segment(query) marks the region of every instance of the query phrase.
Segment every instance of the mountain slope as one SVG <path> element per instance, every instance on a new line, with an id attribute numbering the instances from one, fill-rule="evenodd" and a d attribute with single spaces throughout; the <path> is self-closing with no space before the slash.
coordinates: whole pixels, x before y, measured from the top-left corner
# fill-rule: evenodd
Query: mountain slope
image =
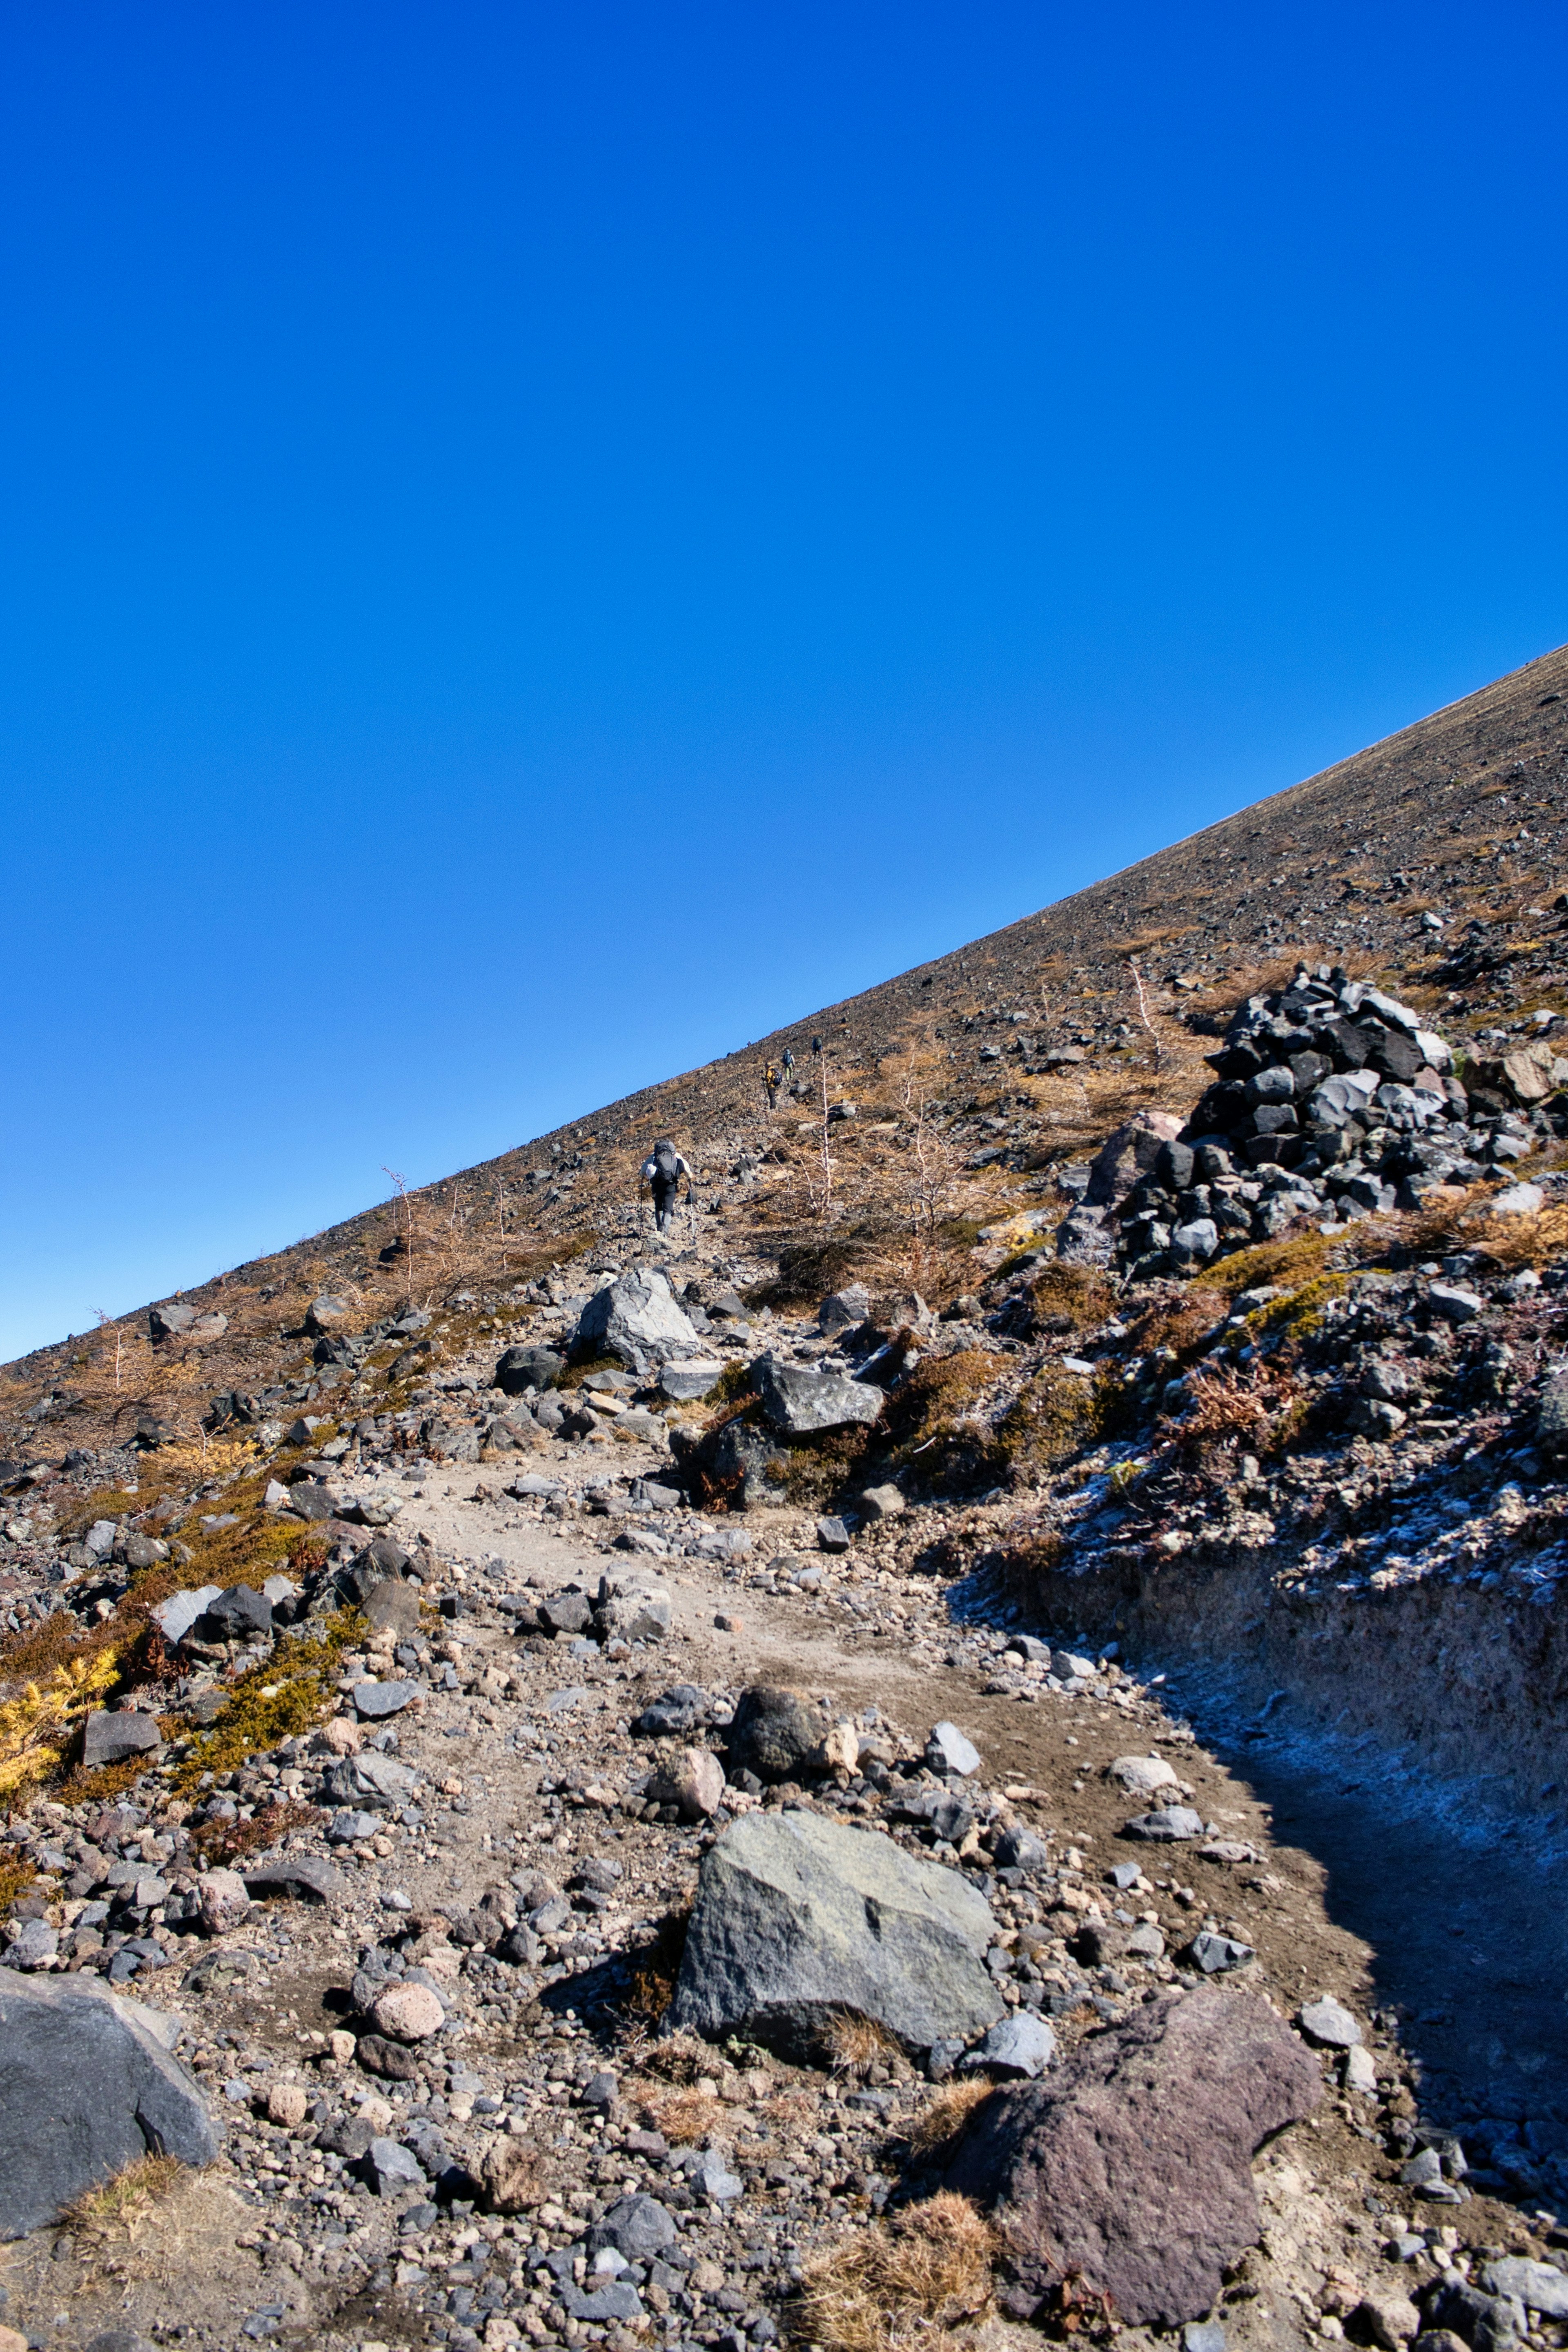
<path id="1" fill-rule="evenodd" d="M 835 1230 L 872 1193 L 895 1220 L 912 1194 L 906 1170 L 888 1171 L 894 1139 L 835 1129 L 833 1195 L 824 1209 L 821 1135 L 804 1129 L 824 1096 L 907 1120 L 910 1103 L 934 1098 L 950 1160 L 973 1160 L 988 1141 L 1013 1163 L 1051 1160 L 1090 1143 L 1130 1108 L 1166 1100 L 1184 1109 L 1202 1083 L 1193 1024 L 1298 954 L 1345 962 L 1440 1014 L 1456 1038 L 1563 993 L 1568 957 L 1553 901 L 1568 852 L 1568 648 L 1558 650 L 1320 773 L 1030 917 L 705 1066 L 630 1096 L 486 1163 L 183 1294 L 203 1314 L 225 1313 L 228 1330 L 184 1349 L 185 1402 L 261 1377 L 290 1314 L 315 1288 L 347 1285 L 372 1303 L 493 1283 L 633 1229 L 637 1163 L 656 1134 L 671 1132 L 699 1168 L 707 1240 L 756 1280 L 791 1236 Z M 84 1443 L 122 1433 L 133 1408 L 172 1405 L 168 1379 L 154 1380 L 142 1313 L 123 1317 L 91 1345 L 62 1341 L 17 1361 L 0 1398 L 0 1449 L 24 1453 L 51 1393 Z M 945 1206 L 978 1219 L 1026 1204 L 1030 1189 L 994 1166 L 949 1184 Z M 761 1076 L 793 1051 L 799 1099 L 768 1116 Z M 414 1241 L 414 1260 L 386 1254 L 400 1239 Z"/>

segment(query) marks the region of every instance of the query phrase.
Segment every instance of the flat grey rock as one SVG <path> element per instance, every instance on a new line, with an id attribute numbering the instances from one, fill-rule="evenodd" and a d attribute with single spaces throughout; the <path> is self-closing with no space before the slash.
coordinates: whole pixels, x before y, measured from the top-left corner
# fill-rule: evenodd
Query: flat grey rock
<path id="1" fill-rule="evenodd" d="M 29 1972 L 47 1968 L 58 1955 L 59 1941 L 58 1931 L 43 1918 L 29 1918 L 15 1924 L 10 1932 L 12 1939 L 0 1958 L 0 1964 L 10 1969 Z"/>
<path id="2" fill-rule="evenodd" d="M 1491 2294 L 1515 2299 L 1530 2309 L 1556 2319 L 1568 2318 L 1568 2276 L 1552 2265 L 1521 2257 L 1506 2257 L 1489 2262 L 1481 2273 L 1481 2284 Z"/>
<path id="3" fill-rule="evenodd" d="M 537 1345 L 522 1345 L 506 1349 L 495 1367 L 494 1385 L 509 1394 L 521 1395 L 531 1388 L 541 1393 L 552 1388 L 565 1369 L 565 1359 L 554 1350 Z"/>
<path id="4" fill-rule="evenodd" d="M 690 2169 L 688 2176 L 693 2189 L 700 2195 L 715 2202 L 727 2202 L 742 2197 L 744 2182 L 732 2171 L 721 2151 L 709 2148 Z"/>
<path id="5" fill-rule="evenodd" d="M 329 1843 L 336 1845 L 365 1842 L 374 1837 L 383 1825 L 375 1812 L 344 1807 L 331 1816 L 326 1833 Z"/>
<path id="6" fill-rule="evenodd" d="M 985 2068 L 1005 2075 L 1032 2078 L 1039 2074 L 1054 2057 L 1058 2042 L 1050 2026 L 1032 2012 L 1022 2009 L 998 2021 L 963 2063 L 969 2068 Z"/>
<path id="7" fill-rule="evenodd" d="M 1177 1775 L 1167 1760 L 1154 1756 L 1126 1755 L 1116 1758 L 1104 1768 L 1106 1777 L 1114 1779 L 1131 1796 L 1151 1796 L 1162 1789 L 1177 1787 Z"/>
<path id="8" fill-rule="evenodd" d="M 777 1434 L 801 1436 L 854 1425 L 868 1425 L 880 1416 L 884 1401 L 882 1391 L 866 1383 L 802 1367 L 783 1364 L 765 1356 L 752 1365 L 752 1380 L 761 1398 L 764 1419 Z"/>
<path id="9" fill-rule="evenodd" d="M 150 1613 L 160 1632 L 169 1643 L 178 1643 L 223 1590 L 216 1585 L 205 1585 L 195 1590 L 177 1592 L 154 1606 Z"/>
<path id="10" fill-rule="evenodd" d="M 1299 2022 L 1310 2040 L 1320 2046 L 1348 2049 L 1360 2043 L 1363 2038 L 1361 2026 L 1352 2015 L 1332 1998 L 1325 1996 L 1302 2007 L 1299 2013 Z"/>
<path id="11" fill-rule="evenodd" d="M 35 1978 L 0 1969 L 0 2040 L 6 2060 L 0 2071 L 0 2238 L 10 2240 L 54 2220 L 74 2199 L 149 2153 L 169 2153 L 193 2168 L 212 2162 L 219 2151 L 219 2137 L 201 2090 L 177 2061 L 99 1980 L 77 1974 Z"/>
<path id="12" fill-rule="evenodd" d="M 1133 1818 L 1125 1824 L 1125 1833 L 1146 1841 L 1159 1843 L 1183 1842 L 1205 1835 L 1205 1825 L 1201 1816 L 1190 1808 L 1180 1806 L 1166 1806 Z"/>
<path id="13" fill-rule="evenodd" d="M 999 1867 L 1017 1869 L 1029 1873 L 1037 1873 L 1048 1867 L 1050 1857 L 1047 1843 L 1023 1824 L 1016 1824 L 1002 1832 L 996 1843 L 994 1853 Z"/>
<path id="14" fill-rule="evenodd" d="M 634 2284 L 613 2282 L 599 2286 L 586 2294 L 565 2280 L 558 2289 L 570 2316 L 581 2324 L 609 2324 L 637 2322 L 645 2317 L 644 2308 Z"/>
<path id="15" fill-rule="evenodd" d="M 319 1522 L 336 1517 L 339 1507 L 339 1497 L 330 1486 L 323 1483 L 306 1480 L 287 1488 L 287 1509 L 309 1521 Z"/>
<path id="16" fill-rule="evenodd" d="M 155 1717 L 136 1710 L 124 1709 L 112 1713 L 101 1710 L 89 1714 L 84 1729 L 83 1765 L 88 1768 L 122 1761 L 138 1755 L 149 1753 L 162 1745 L 163 1736 Z"/>
<path id="17" fill-rule="evenodd" d="M 272 1606 L 261 1591 L 241 1581 L 223 1591 L 209 1605 L 205 1614 L 208 1623 L 226 1638 L 241 1642 L 270 1634 L 272 1628 Z"/>
<path id="18" fill-rule="evenodd" d="M 611 2246 L 629 2262 L 648 2260 L 672 2242 L 677 2235 L 676 2224 L 667 2208 L 653 2197 L 640 2193 L 622 2198 L 589 2230 L 588 2243 L 591 2253 Z"/>
<path id="19" fill-rule="evenodd" d="M 751 1813 L 724 1832 L 705 1858 L 669 2020 L 710 2038 L 740 2031 L 788 2046 L 809 2042 L 834 2012 L 846 2010 L 878 2021 L 907 2047 L 923 2051 L 950 2035 L 966 2038 L 995 2022 L 1004 2006 L 983 1961 L 995 1926 L 984 1897 L 958 1874 L 906 1853 L 882 1834 L 844 1828 L 808 1812 Z"/>
<path id="20" fill-rule="evenodd" d="M 356 1711 L 363 1719 L 383 1719 L 400 1712 L 418 1695 L 418 1685 L 411 1681 L 395 1680 L 382 1682 L 365 1682 L 355 1686 L 353 1696 Z"/>
<path id="21" fill-rule="evenodd" d="M 368 2183 L 380 2196 L 390 2196 L 407 2186 L 423 2186 L 426 2178 L 424 2168 L 411 2149 L 386 2137 L 374 2137 L 360 2164 Z"/>
<path id="22" fill-rule="evenodd" d="M 250 1866 L 242 1873 L 247 1889 L 253 1897 L 279 1894 L 329 1901 L 340 1895 L 345 1887 L 342 1874 L 326 1858 L 301 1854 L 287 1856 Z"/>
<path id="23" fill-rule="evenodd" d="M 1194 1965 L 1205 1975 L 1224 1973 L 1244 1967 L 1256 1957 L 1255 1948 L 1237 1939 L 1211 1931 L 1201 1931 L 1188 1946 L 1188 1954 Z"/>
<path id="24" fill-rule="evenodd" d="M 1545 1206 L 1546 1195 L 1542 1187 L 1533 1182 L 1521 1181 L 1497 1194 L 1487 1206 L 1487 1213 L 1494 1218 L 1538 1214 Z"/>
<path id="25" fill-rule="evenodd" d="M 538 1605 L 538 1616 L 552 1633 L 573 1634 L 583 1633 L 590 1623 L 594 1612 L 594 1604 L 588 1594 L 579 1590 L 565 1590 L 546 1596 Z"/>
<path id="26" fill-rule="evenodd" d="M 324 1793 L 335 1806 L 363 1806 L 369 1810 L 389 1810 L 410 1800 L 419 1782 L 416 1769 L 370 1749 L 357 1755 L 338 1759 L 330 1765 L 324 1776 Z"/>
<path id="27" fill-rule="evenodd" d="M 685 1360 L 672 1359 L 661 1367 L 658 1384 L 663 1394 L 676 1401 L 697 1400 L 708 1395 L 722 1376 L 724 1367 L 721 1362 L 696 1359 Z"/>

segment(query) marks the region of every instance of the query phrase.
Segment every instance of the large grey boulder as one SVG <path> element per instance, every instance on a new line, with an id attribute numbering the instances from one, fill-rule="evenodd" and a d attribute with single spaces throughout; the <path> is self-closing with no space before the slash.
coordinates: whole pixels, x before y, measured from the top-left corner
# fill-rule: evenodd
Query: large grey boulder
<path id="1" fill-rule="evenodd" d="M 1260 1998 L 1206 1988 L 1162 1997 L 1121 2026 L 1089 2038 L 1042 2080 L 1005 2086 L 982 2106 L 948 2174 L 948 2187 L 994 2208 L 1010 2262 L 1025 2291 L 1041 2295 L 1076 2272 L 1091 2293 L 1110 2294 L 1122 2324 L 1171 2326 L 1204 2316 L 1217 2301 L 1226 2271 L 1260 2233 L 1250 2160 L 1265 2137 L 1311 2113 L 1322 2088 L 1318 2063 Z"/>
<path id="2" fill-rule="evenodd" d="M 807 1368 L 785 1365 L 765 1356 L 752 1365 L 751 1377 L 761 1398 L 764 1417 L 774 1431 L 783 1435 L 802 1436 L 857 1424 L 868 1424 L 878 1420 L 884 1400 L 881 1391 L 868 1384 Z"/>
<path id="3" fill-rule="evenodd" d="M 100 1981 L 79 1975 L 28 1978 L 0 1969 L 0 2237 L 9 2241 L 48 2222 L 86 2191 L 149 2153 L 166 2153 L 193 2168 L 212 2162 L 219 2151 L 219 2136 L 200 2088 L 128 2004 L 121 2004 Z"/>
<path id="4" fill-rule="evenodd" d="M 669 2018 L 672 2024 L 710 2037 L 737 2032 L 787 2049 L 810 2044 L 835 2012 L 858 2013 L 880 2023 L 908 2048 L 923 2051 L 948 2038 L 966 2039 L 996 2021 L 1005 2007 L 983 1962 L 995 1926 L 984 1899 L 960 1874 L 908 1853 L 882 1834 L 842 1827 L 812 1813 L 749 1814 L 726 1832 L 706 1856 Z"/>
<path id="5" fill-rule="evenodd" d="M 149 1324 L 150 1337 L 153 1343 L 182 1336 L 190 1330 L 197 1319 L 197 1309 L 177 1302 L 170 1302 L 149 1310 Z"/>
<path id="6" fill-rule="evenodd" d="M 595 1293 L 581 1310 L 574 1344 L 576 1354 L 615 1356 L 638 1373 L 672 1358 L 689 1358 L 698 1352 L 698 1333 L 676 1302 L 666 1276 L 656 1270 L 635 1266 Z"/>
<path id="7" fill-rule="evenodd" d="M 306 1853 L 280 1857 L 249 1866 L 243 1874 L 247 1889 L 253 1896 L 263 1897 L 278 1895 L 328 1902 L 342 1892 L 345 1885 L 341 1874 L 324 1858 Z"/>

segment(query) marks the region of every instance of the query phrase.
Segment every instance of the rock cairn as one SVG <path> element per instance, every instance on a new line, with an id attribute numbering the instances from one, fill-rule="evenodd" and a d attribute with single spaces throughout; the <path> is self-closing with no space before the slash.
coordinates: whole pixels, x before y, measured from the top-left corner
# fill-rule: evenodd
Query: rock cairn
<path id="1" fill-rule="evenodd" d="M 1146 1115 L 1118 1132 L 1099 1155 L 1058 1234 L 1058 1253 L 1068 1258 L 1116 1260 L 1136 1278 L 1189 1273 L 1215 1256 L 1281 1236 L 1303 1220 L 1330 1229 L 1378 1213 L 1417 1210 L 1437 1192 L 1498 1177 L 1550 1135 L 1568 1132 L 1568 1115 L 1552 1100 L 1568 1070 L 1550 1038 L 1513 1045 L 1500 1055 L 1457 1064 L 1452 1046 L 1413 1009 L 1334 968 L 1300 966 L 1287 989 L 1246 1000 L 1209 1063 L 1217 1075 L 1184 1126 L 1162 1114 Z"/>

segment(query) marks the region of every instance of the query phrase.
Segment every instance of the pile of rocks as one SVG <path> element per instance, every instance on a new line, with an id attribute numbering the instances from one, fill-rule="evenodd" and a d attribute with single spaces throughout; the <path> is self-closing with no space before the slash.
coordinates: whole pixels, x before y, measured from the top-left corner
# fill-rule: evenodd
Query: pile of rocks
<path id="1" fill-rule="evenodd" d="M 1110 1139 L 1082 1182 L 1082 1194 L 1058 1231 L 1058 1254 L 1073 1260 L 1117 1261 L 1137 1279 L 1187 1272 L 1226 1252 L 1279 1237 L 1302 1219 L 1328 1228 L 1383 1212 L 1416 1210 L 1444 1186 L 1464 1186 L 1504 1172 L 1548 1136 L 1568 1131 L 1568 1117 L 1550 1100 L 1568 1074 L 1550 1034 L 1458 1071 L 1452 1048 L 1416 1012 L 1334 967 L 1300 968 L 1286 990 L 1249 998 L 1228 1025 L 1222 1050 L 1209 1059 L 1217 1076 L 1184 1125 L 1166 1114 L 1145 1115 Z"/>

